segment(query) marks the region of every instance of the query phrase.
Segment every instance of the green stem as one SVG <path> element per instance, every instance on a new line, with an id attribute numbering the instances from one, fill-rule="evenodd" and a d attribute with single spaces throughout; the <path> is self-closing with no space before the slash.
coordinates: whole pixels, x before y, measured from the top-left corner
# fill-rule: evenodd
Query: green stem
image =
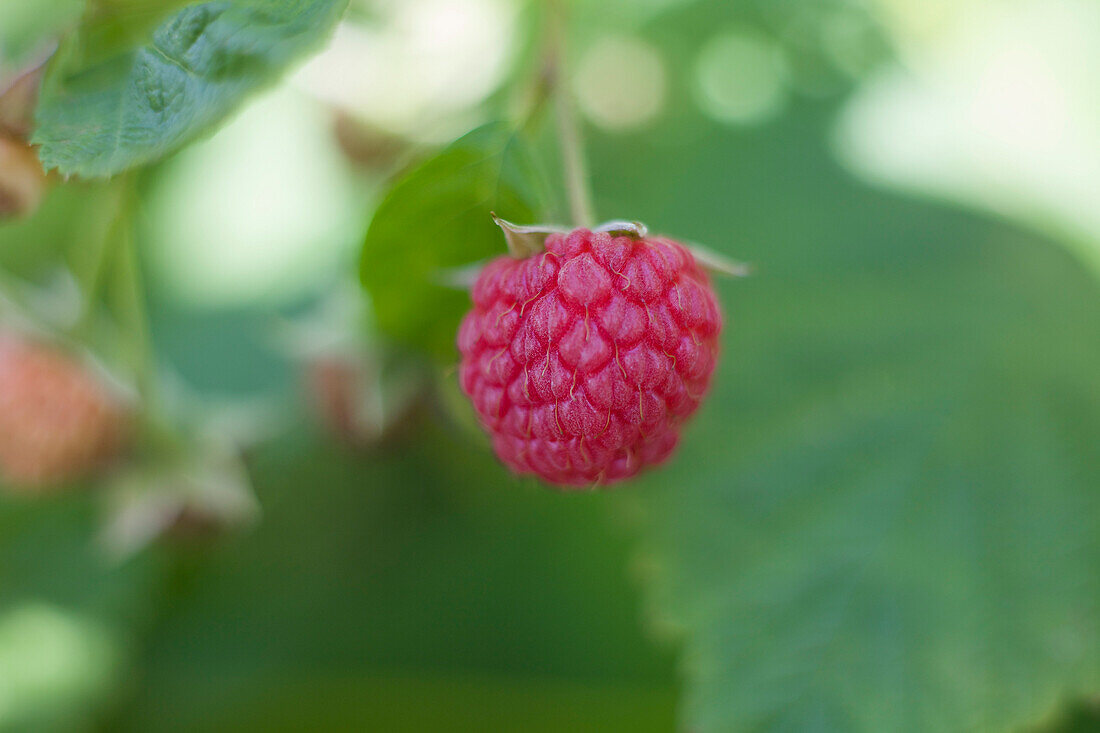
<path id="1" fill-rule="evenodd" d="M 103 217 L 90 224 L 90 236 L 79 254 L 87 259 L 77 269 L 82 295 L 81 312 L 75 327 L 76 332 L 85 333 L 92 328 L 96 303 L 107 276 L 108 266 L 117 252 L 117 241 L 129 219 L 129 188 L 132 184 L 129 175 L 110 185 L 104 193 L 105 200 L 97 215 Z"/>
<path id="2" fill-rule="evenodd" d="M 595 223 L 595 217 L 581 130 L 565 67 L 567 27 L 566 0 L 547 0 L 547 30 L 548 31 L 546 73 L 551 83 L 555 99 L 558 134 L 562 157 L 564 180 L 568 196 L 573 225 L 589 227 Z"/>
<path id="3" fill-rule="evenodd" d="M 151 385 L 154 360 L 150 332 L 145 289 L 136 244 L 132 219 L 121 237 L 116 262 L 116 299 L 117 317 L 125 334 L 124 338 L 128 348 L 131 365 L 134 370 L 139 391 L 146 400 L 151 398 Z"/>
<path id="4" fill-rule="evenodd" d="M 135 216 L 137 205 L 137 181 L 134 174 L 129 174 L 109 185 L 103 210 L 104 218 L 86 246 L 87 258 L 80 269 L 80 279 L 83 293 L 82 312 L 72 334 L 88 341 L 96 341 L 97 317 L 103 306 L 112 315 L 121 339 L 120 350 L 128 368 L 132 371 L 139 393 L 149 400 L 154 359 L 152 352 L 144 287 L 136 245 Z"/>

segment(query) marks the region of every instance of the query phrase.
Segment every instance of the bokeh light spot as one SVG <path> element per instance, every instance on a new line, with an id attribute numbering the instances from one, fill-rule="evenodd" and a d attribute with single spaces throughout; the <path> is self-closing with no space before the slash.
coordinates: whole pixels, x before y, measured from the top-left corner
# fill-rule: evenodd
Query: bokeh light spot
<path id="1" fill-rule="evenodd" d="M 595 42 L 584 54 L 578 67 L 576 82 L 576 89 L 581 110 L 592 122 L 604 128 L 619 130 L 640 126 L 653 119 L 661 111 L 666 97 L 667 79 L 664 62 L 655 48 L 639 38 L 622 36 L 609 36 Z"/>
<path id="2" fill-rule="evenodd" d="M 723 33 L 711 39 L 698 54 L 695 70 L 695 87 L 698 103 L 705 113 L 720 121 L 738 124 L 752 124 L 768 119 L 781 109 L 786 99 L 787 72 L 781 49 L 773 42 L 758 35 L 740 31 Z"/>
<path id="3" fill-rule="evenodd" d="M 359 238 L 362 218 L 349 171 L 333 139 L 329 114 L 286 87 L 258 100 L 210 140 L 189 148 L 169 163 L 150 195 L 150 264 L 159 284 L 177 301 L 200 307 L 224 307 L 256 302 L 290 302 L 328 280 L 349 257 Z"/>
<path id="4" fill-rule="evenodd" d="M 0 730 L 23 729 L 23 725 L 31 726 L 69 707 L 78 705 L 101 694 L 110 687 L 118 665 L 117 650 L 107 630 L 90 620 L 61 608 L 39 603 L 25 603 L 6 610 L 0 617 Z"/>
<path id="5" fill-rule="evenodd" d="M 372 0 L 368 22 L 343 22 L 326 50 L 314 57 L 295 75 L 292 83 L 318 98 L 380 128 L 417 139 L 444 141 L 477 122 L 468 114 L 501 84 L 514 56 L 518 9 L 512 0 Z"/>

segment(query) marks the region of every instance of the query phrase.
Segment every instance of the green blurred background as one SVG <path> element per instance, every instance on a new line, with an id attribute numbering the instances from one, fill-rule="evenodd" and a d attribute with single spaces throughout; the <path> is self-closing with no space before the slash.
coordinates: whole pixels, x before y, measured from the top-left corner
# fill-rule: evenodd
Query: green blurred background
<path id="1" fill-rule="evenodd" d="M 117 559 L 102 552 L 103 497 L 91 490 L 40 500 L 0 499 L 0 730 L 761 731 L 1093 729 L 1088 701 L 1100 688 L 1100 114 L 1100 7 L 1087 0 L 658 0 L 573 3 L 570 62 L 601 218 L 630 218 L 754 265 L 752 278 L 717 282 L 727 321 L 716 385 L 670 464 L 616 490 L 565 495 L 508 475 L 469 424 L 448 366 L 428 368 L 433 386 L 398 434 L 360 451 L 340 444 L 315 418 L 298 342 L 332 322 L 323 305 L 351 287 L 366 227 L 392 176 L 477 124 L 507 114 L 538 45 L 539 5 L 509 0 L 357 0 L 325 49 L 249 104 L 217 133 L 138 173 L 135 223 L 156 352 L 175 386 L 228 434 L 249 433 L 244 459 L 261 512 L 255 525 L 217 536 L 154 542 Z M 36 282 L 83 237 L 102 188 L 77 181 L 54 186 L 36 215 L 0 226 L 0 261 L 9 275 Z M 80 12 L 80 2 L 0 0 L 0 49 L 12 69 Z M 553 180 L 556 160 L 549 129 L 535 146 Z"/>

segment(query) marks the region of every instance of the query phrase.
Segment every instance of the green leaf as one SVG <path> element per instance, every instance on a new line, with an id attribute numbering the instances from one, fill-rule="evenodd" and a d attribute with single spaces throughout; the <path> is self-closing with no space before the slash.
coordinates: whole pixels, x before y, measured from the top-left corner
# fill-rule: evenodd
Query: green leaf
<path id="1" fill-rule="evenodd" d="M 469 306 L 468 295 L 445 284 L 447 270 L 506 253 L 505 238 L 490 216 L 491 212 L 517 223 L 530 223 L 535 219 L 537 180 L 531 158 L 521 134 L 503 123 L 491 123 L 471 132 L 400 178 L 382 201 L 370 225 L 361 254 L 361 279 L 372 298 L 378 325 L 386 333 L 401 342 L 425 349 L 445 360 L 455 359 L 455 335 L 461 315 Z"/>
<path id="2" fill-rule="evenodd" d="M 433 421 L 411 428 L 410 438 L 367 456 L 354 456 L 300 428 L 252 453 L 250 469 L 264 513 L 255 530 L 229 538 L 177 582 L 165 615 L 143 658 L 142 681 L 126 716 L 108 729 L 165 733 L 223 730 L 518 731 L 671 731 L 676 690 L 671 657 L 646 643 L 639 623 L 636 590 L 622 572 L 633 540 L 619 525 L 629 519 L 615 512 L 616 495 L 594 492 L 565 501 L 558 494 L 513 480 L 494 458 Z"/>
<path id="3" fill-rule="evenodd" d="M 447 674 L 429 671 L 395 673 L 387 671 L 324 673 L 295 671 L 288 675 L 233 675 L 224 677 L 213 671 L 186 689 L 189 700 L 203 700 L 201 713 L 164 716 L 163 707 L 147 712 L 132 724 L 111 729 L 134 733 L 141 731 L 204 733 L 230 730 L 239 733 L 308 730 L 343 731 L 385 731 L 389 733 L 422 733 L 426 731 L 456 731 L 550 733 L 666 733 L 674 727 L 675 692 L 673 687 L 588 679 L 580 680 L 464 672 Z"/>
<path id="4" fill-rule="evenodd" d="M 51 67 L 39 104 L 34 142 L 41 145 L 40 155 L 46 167 L 85 177 L 107 176 L 159 159 L 217 126 L 250 94 L 274 81 L 290 63 L 322 42 L 346 6 L 348 0 L 218 0 L 184 8 L 156 26 L 149 42 L 101 60 L 80 34 L 60 52 Z"/>
<path id="5" fill-rule="evenodd" d="M 668 469 L 654 475 L 646 492 L 652 599 L 662 621 L 682 634 L 685 690 L 681 719 L 686 731 L 862 731 L 1015 731 L 1053 719 L 1062 704 L 1100 691 L 1100 329 L 1100 288 L 1084 266 L 1057 248 L 991 222 L 869 191 L 841 176 L 799 119 L 741 141 L 729 139 L 695 152 L 624 146 L 595 170 L 658 170 L 682 188 L 636 194 L 636 217 L 659 205 L 677 221 L 661 223 L 758 265 L 758 274 L 743 281 L 719 283 L 728 320 L 715 388 Z M 627 200 L 627 182 L 606 177 L 613 199 Z M 720 201 L 737 201 L 733 215 Z"/>
<path id="6" fill-rule="evenodd" d="M 171 14 L 190 3 L 186 0 L 90 0 L 80 27 L 79 45 L 79 64 L 85 67 L 95 65 L 118 55 L 122 55 L 149 42 L 156 27 Z"/>

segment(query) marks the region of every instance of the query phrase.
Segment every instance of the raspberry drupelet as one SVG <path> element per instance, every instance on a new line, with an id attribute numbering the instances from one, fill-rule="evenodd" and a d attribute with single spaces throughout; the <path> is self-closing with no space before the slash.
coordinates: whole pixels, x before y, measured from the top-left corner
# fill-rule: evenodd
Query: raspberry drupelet
<path id="1" fill-rule="evenodd" d="M 545 240 L 545 251 L 522 260 L 504 255 L 487 264 L 472 288 L 473 308 L 465 317 L 458 333 L 461 386 L 473 403 L 500 459 L 517 474 L 533 474 L 552 484 L 579 487 L 607 484 L 631 477 L 645 467 L 663 462 L 674 451 L 683 422 L 695 411 L 708 388 L 718 355 L 721 314 L 708 276 L 687 247 L 659 237 L 620 236 L 578 228 L 567 234 L 552 234 Z"/>

